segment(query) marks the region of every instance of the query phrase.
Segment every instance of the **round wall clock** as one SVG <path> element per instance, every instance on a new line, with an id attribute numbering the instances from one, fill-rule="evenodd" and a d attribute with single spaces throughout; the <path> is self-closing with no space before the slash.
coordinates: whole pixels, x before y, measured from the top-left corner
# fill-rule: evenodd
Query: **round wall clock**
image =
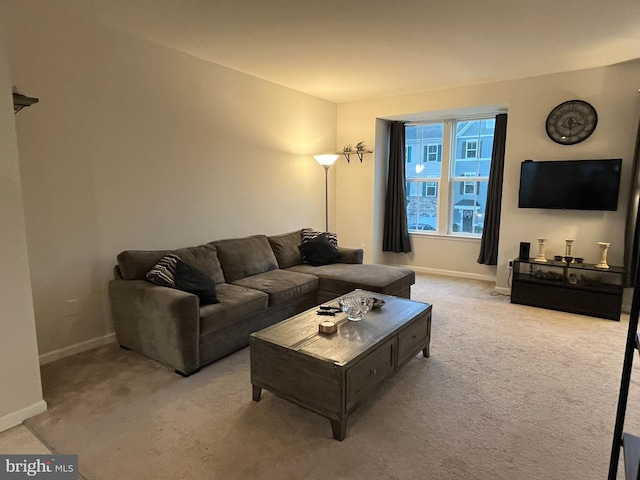
<path id="1" fill-rule="evenodd" d="M 579 100 L 571 100 L 562 103 L 554 108 L 547 117 L 546 124 L 546 130 L 549 137 L 555 142 L 564 145 L 570 145 L 579 143 L 589 137 L 595 129 L 597 124 L 597 114 L 595 108 L 587 102 Z"/>

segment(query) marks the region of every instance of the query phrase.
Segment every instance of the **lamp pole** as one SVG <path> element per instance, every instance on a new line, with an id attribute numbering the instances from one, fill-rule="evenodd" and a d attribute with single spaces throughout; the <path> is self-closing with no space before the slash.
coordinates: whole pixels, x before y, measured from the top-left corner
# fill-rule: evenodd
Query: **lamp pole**
<path id="1" fill-rule="evenodd" d="M 329 169 L 337 159 L 340 155 L 332 154 L 328 154 L 324 155 L 314 155 L 314 157 L 319 164 L 324 168 L 325 172 L 325 226 L 326 230 L 324 231 L 329 231 L 328 222 L 328 171 Z"/>
<path id="2" fill-rule="evenodd" d="M 323 167 L 325 171 L 325 224 L 326 226 L 325 231 L 329 231 L 328 222 L 328 171 L 331 166 L 332 165 L 323 165 Z"/>

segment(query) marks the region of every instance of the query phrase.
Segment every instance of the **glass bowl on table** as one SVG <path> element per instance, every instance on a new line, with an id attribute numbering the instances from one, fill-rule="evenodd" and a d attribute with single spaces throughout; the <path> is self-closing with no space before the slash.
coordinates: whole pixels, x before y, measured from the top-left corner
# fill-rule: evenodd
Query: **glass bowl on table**
<path id="1" fill-rule="evenodd" d="M 372 309 L 374 301 L 372 297 L 357 293 L 353 293 L 343 297 L 339 300 L 339 304 L 342 311 L 347 314 L 348 321 L 360 321 L 364 316 L 367 313 Z"/>

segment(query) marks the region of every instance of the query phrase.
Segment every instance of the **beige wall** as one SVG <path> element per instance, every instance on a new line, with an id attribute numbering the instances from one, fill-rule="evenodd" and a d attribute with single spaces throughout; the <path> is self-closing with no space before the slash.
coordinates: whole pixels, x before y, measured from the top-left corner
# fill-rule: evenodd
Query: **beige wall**
<path id="1" fill-rule="evenodd" d="M 337 169 L 337 213 L 336 228 L 342 240 L 352 244 L 364 243 L 372 246 L 367 253 L 368 260 L 407 265 L 426 270 L 480 278 L 496 278 L 499 289 L 508 287 L 507 259 L 518 257 L 518 248 L 521 241 L 532 242 L 532 253 L 537 253 L 537 238 L 547 238 L 547 255 L 564 254 L 564 239 L 575 239 L 573 254 L 595 263 L 598 257 L 597 241 L 610 241 L 609 264 L 621 264 L 623 259 L 624 226 L 629 187 L 629 178 L 640 109 L 640 60 L 613 66 L 568 73 L 541 76 L 512 81 L 434 91 L 344 104 L 338 106 L 338 145 L 363 141 L 376 148 L 375 154 L 367 156 L 363 164 L 341 162 Z M 412 236 L 413 250 L 411 254 L 382 254 L 381 249 L 382 222 L 386 176 L 385 157 L 384 118 L 408 116 L 433 115 L 437 112 L 482 106 L 507 107 L 509 115 L 506 150 L 499 258 L 498 268 L 476 264 L 479 246 L 477 241 L 418 235 Z M 585 159 L 592 158 L 623 158 L 623 170 L 618 212 L 589 212 L 522 209 L 517 208 L 520 163 L 524 160 Z M 551 141 L 545 133 L 544 124 L 549 111 L 559 103 L 575 98 L 586 100 L 597 108 L 599 119 L 597 127 L 590 139 L 573 146 L 562 146 Z"/>
<path id="2" fill-rule="evenodd" d="M 193 245 L 215 239 L 257 233 L 280 233 L 305 226 L 324 227 L 324 172 L 310 156 L 364 140 L 376 153 L 347 164 L 343 158 L 330 171 L 330 228 L 338 232 L 341 245 L 366 246 L 366 261 L 411 265 L 417 269 L 496 279 L 499 287 L 507 286 L 506 259 L 517 256 L 518 242 L 549 238 L 547 253 L 562 251 L 564 238 L 576 238 L 574 253 L 594 261 L 597 241 L 611 241 L 610 263 L 621 263 L 625 199 L 628 194 L 628 177 L 639 112 L 638 94 L 639 62 L 591 70 L 350 103 L 338 106 L 141 40 L 124 33 L 61 15 L 52 4 L 30 0 L 6 0 L 11 81 L 25 93 L 39 97 L 41 102 L 16 117 L 28 250 L 39 351 L 46 361 L 112 338 L 106 287 L 117 252 L 128 248 L 149 249 Z M 509 121 L 499 268 L 477 265 L 478 241 L 414 235 L 414 253 L 407 255 L 381 253 L 382 217 L 385 185 L 384 118 L 488 105 L 509 108 Z M 523 159 L 623 157 L 624 173 L 619 212 L 566 212 L 525 211 L 516 209 L 519 164 Z M 581 98 L 595 105 L 601 118 L 593 136 L 581 144 L 565 148 L 550 141 L 544 131 L 544 120 L 552 107 L 569 98 Z M 66 301 L 76 299 L 79 312 L 70 316 Z"/>
<path id="3" fill-rule="evenodd" d="M 216 239 L 260 233 L 282 233 L 306 226 L 324 227 L 324 172 L 311 155 L 336 148 L 336 105 L 194 58 L 106 28 L 62 16 L 51 3 L 32 0 L 11 0 L 10 54 L 13 82 L 24 92 L 41 100 L 18 118 L 17 127 L 29 253 L 39 350 L 45 361 L 111 339 L 107 285 L 117 253 L 125 249 L 156 249 L 195 245 Z M 77 299 L 78 314 L 68 315 L 66 301 Z"/>
<path id="4" fill-rule="evenodd" d="M 0 277 L 0 377 L 0 431 L 13 427 L 29 417 L 47 409 L 42 398 L 34 316 L 27 256 L 27 248 L 14 119 L 12 106 L 10 72 L 5 53 L 4 38 L 0 38 L 0 225 L 0 263 L 2 270 Z M 3 26 L 0 20 L 0 32 Z"/>

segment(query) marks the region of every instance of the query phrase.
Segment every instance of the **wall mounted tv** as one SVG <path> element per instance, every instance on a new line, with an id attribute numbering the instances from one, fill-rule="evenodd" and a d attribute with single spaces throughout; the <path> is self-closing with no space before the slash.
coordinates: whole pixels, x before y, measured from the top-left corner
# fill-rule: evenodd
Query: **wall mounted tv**
<path id="1" fill-rule="evenodd" d="M 585 210 L 606 210 L 613 211 L 617 210 L 622 160 L 618 159 L 602 159 L 600 160 L 572 160 L 538 161 L 526 160 L 521 163 L 521 170 L 518 208 L 564 209 Z"/>

